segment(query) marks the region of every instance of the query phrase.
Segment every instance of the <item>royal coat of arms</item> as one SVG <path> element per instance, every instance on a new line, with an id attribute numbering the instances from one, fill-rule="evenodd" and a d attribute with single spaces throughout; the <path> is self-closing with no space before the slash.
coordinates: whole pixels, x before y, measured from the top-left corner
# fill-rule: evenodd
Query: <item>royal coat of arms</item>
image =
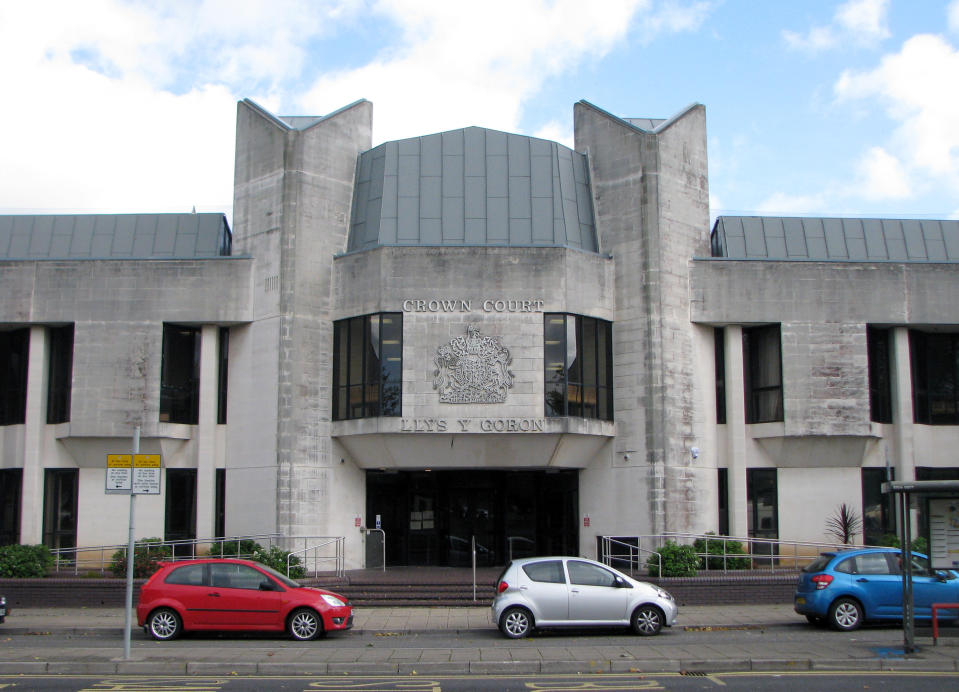
<path id="1" fill-rule="evenodd" d="M 453 338 L 449 343 L 438 348 L 434 361 L 436 365 L 432 386 L 439 391 L 441 403 L 504 403 L 513 381 L 513 373 L 508 369 L 512 359 L 508 349 L 502 345 L 497 337 L 482 336 L 478 328 L 471 325 L 467 327 L 467 336 Z"/>

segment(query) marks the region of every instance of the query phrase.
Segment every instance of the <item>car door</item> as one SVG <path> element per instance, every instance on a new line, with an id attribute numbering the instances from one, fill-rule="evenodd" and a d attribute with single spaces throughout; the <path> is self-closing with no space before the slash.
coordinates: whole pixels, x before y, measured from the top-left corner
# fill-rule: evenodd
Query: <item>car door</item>
<path id="1" fill-rule="evenodd" d="M 163 584 L 163 595 L 181 604 L 181 613 L 184 619 L 184 628 L 190 629 L 196 626 L 210 626 L 216 617 L 215 612 L 218 603 L 211 595 L 211 591 L 208 585 L 208 565 L 204 563 L 192 564 L 185 563 L 181 566 L 175 568 L 166 577 Z"/>
<path id="2" fill-rule="evenodd" d="M 543 560 L 524 564 L 522 570 L 529 582 L 520 585 L 520 590 L 532 605 L 536 613 L 536 621 L 541 624 L 565 622 L 569 616 L 569 595 L 562 560 Z"/>
<path id="3" fill-rule="evenodd" d="M 890 553 L 876 552 L 856 555 L 840 563 L 836 568 L 836 572 L 846 572 L 855 590 L 854 593 L 864 606 L 866 618 L 885 617 L 896 617 L 901 613 L 902 593 L 902 578 L 896 572 L 889 559 Z"/>
<path id="4" fill-rule="evenodd" d="M 272 588 L 276 588 L 276 583 L 265 574 L 248 565 L 232 563 L 211 564 L 211 598 L 216 599 L 216 609 L 209 614 L 215 625 L 230 628 L 268 629 L 282 627 L 281 612 L 285 591 L 281 588 L 277 590 L 262 590 L 260 586 L 264 581 L 269 582 Z"/>
<path id="5" fill-rule="evenodd" d="M 627 608 L 630 589 L 620 585 L 614 573 L 596 564 L 578 560 L 567 560 L 567 567 L 569 582 L 569 621 L 589 623 L 620 623 L 628 621 Z"/>
<path id="6" fill-rule="evenodd" d="M 913 576 L 913 588 L 914 614 L 918 617 L 931 617 L 931 606 L 935 603 L 954 603 L 959 602 L 959 580 L 947 572 L 938 573 L 932 569 L 929 559 L 914 555 L 912 564 Z"/>

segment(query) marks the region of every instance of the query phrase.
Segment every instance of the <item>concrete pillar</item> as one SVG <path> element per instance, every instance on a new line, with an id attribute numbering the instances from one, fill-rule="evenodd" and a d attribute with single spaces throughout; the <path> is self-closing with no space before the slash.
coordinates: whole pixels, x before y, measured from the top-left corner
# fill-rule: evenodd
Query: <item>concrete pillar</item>
<path id="1" fill-rule="evenodd" d="M 35 326 L 30 329 L 27 382 L 27 391 L 23 454 L 23 483 L 21 501 L 21 531 L 20 540 L 22 544 L 38 544 L 42 542 L 44 477 L 43 454 L 43 433 L 46 422 L 47 356 L 47 335 L 45 327 Z"/>
<path id="2" fill-rule="evenodd" d="M 746 446 L 745 401 L 743 365 L 742 327 L 737 325 L 731 325 L 724 328 L 725 340 L 725 376 L 728 480 L 729 532 L 734 537 L 747 537 L 748 531 L 746 480 Z"/>
<path id="3" fill-rule="evenodd" d="M 895 475 L 897 481 L 915 481 L 914 419 L 912 381 L 909 334 L 907 327 L 897 327 L 892 330 L 892 361 L 891 366 L 892 380 L 893 448 Z M 912 509 L 910 518 L 914 537 L 919 526 L 917 509 Z"/>
<path id="4" fill-rule="evenodd" d="M 206 538 L 214 536 L 215 518 L 216 430 L 218 366 L 218 327 L 214 325 L 204 325 L 201 330 L 201 346 L 198 425 L 196 430 L 197 440 L 197 501 L 196 531 L 197 538 Z"/>

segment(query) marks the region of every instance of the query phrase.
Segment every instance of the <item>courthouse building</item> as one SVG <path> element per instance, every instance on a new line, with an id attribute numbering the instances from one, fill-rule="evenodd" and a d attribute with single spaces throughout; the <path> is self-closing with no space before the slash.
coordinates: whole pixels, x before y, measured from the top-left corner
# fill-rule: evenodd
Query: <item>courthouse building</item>
<path id="1" fill-rule="evenodd" d="M 363 100 L 324 117 L 277 117 L 246 100 L 238 104 L 233 229 L 222 214 L 0 216 L 0 542 L 90 546 L 126 542 L 128 499 L 106 491 L 107 455 L 129 453 L 138 426 L 140 451 L 161 457 L 160 491 L 137 499 L 136 534 L 176 539 L 261 534 L 345 537 L 347 568 L 366 564 L 363 526 L 383 529 L 388 564 L 466 565 L 475 540 L 479 564 L 501 565 L 511 556 L 558 553 L 596 556 L 598 537 L 707 532 L 798 541 L 827 541 L 826 521 L 843 502 L 865 518 L 863 540 L 876 540 L 896 526 L 878 491 L 882 480 L 959 478 L 959 221 L 877 219 L 720 217 L 710 229 L 705 108 L 695 104 L 668 120 L 619 118 L 584 101 L 574 105 L 575 147 L 475 126 L 372 146 L 372 104 Z"/>

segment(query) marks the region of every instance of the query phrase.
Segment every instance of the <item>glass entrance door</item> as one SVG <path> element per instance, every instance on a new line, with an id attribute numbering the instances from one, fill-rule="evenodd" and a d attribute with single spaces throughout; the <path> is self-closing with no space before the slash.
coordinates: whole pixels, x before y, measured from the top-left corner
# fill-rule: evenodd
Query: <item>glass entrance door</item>
<path id="1" fill-rule="evenodd" d="M 429 565 L 471 567 L 474 539 L 478 566 L 500 566 L 513 558 L 553 554 L 578 554 L 577 516 L 578 512 L 578 472 L 572 470 L 555 472 L 538 471 L 467 470 L 445 471 L 367 472 L 367 527 L 376 526 L 377 516 L 386 535 L 386 565 Z"/>

